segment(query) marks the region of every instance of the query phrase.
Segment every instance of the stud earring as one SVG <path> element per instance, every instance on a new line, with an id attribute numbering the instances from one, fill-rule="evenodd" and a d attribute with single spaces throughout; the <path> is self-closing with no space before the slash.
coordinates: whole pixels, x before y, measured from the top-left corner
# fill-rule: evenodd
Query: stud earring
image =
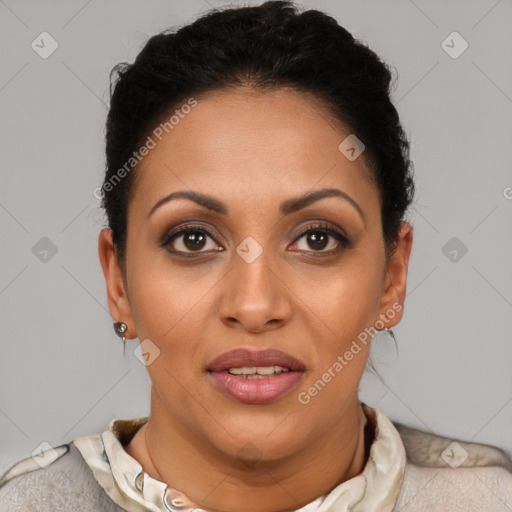
<path id="1" fill-rule="evenodd" d="M 123 357 L 125 353 L 125 343 L 126 339 L 124 335 L 124 334 L 127 330 L 127 326 L 125 323 L 121 322 L 114 322 L 113 326 L 115 331 L 116 335 L 122 339 L 123 343 Z"/>

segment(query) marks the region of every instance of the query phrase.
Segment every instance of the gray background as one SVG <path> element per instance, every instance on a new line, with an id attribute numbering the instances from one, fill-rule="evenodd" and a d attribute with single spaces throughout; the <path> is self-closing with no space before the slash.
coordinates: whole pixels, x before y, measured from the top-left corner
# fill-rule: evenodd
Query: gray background
<path id="1" fill-rule="evenodd" d="M 0 472 L 44 442 L 56 446 L 82 435 L 101 433 L 111 419 L 148 415 L 150 383 L 146 370 L 133 353 L 137 341 L 127 342 L 127 357 L 122 358 L 122 343 L 114 336 L 97 250 L 97 235 L 105 220 L 92 191 L 100 184 L 104 165 L 103 129 L 108 102 L 109 72 L 118 61 L 132 61 L 148 37 L 168 27 L 192 21 L 198 14 L 225 2 L 205 1 L 28 1 L 0 0 L 0 142 L 1 146 L 0 229 L 0 319 L 1 335 L 0 382 Z M 386 334 L 377 335 L 372 356 L 385 384 L 368 373 L 361 383 L 361 398 L 399 422 L 452 437 L 494 444 L 512 453 L 512 174 L 510 161 L 512 136 L 511 1 L 329 0 L 302 3 L 326 11 L 398 70 L 399 80 L 393 96 L 411 142 L 418 194 L 409 218 L 415 230 L 404 319 L 395 329 L 399 347 L 398 356 Z M 30 45 L 45 30 L 60 46 L 48 59 L 41 58 Z M 455 30 L 470 44 L 458 58 L 451 58 L 440 44 Z M 41 253 L 48 245 L 49 238 L 58 252 Z M 453 41 L 454 52 L 460 48 L 460 41 Z"/>

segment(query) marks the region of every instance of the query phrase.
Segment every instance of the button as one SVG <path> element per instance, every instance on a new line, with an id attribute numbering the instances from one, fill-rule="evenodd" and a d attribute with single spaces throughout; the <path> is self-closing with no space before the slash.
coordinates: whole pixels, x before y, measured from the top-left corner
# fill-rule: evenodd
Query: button
<path id="1" fill-rule="evenodd" d="M 163 502 L 167 510 L 171 512 L 207 512 L 203 509 L 197 508 L 192 507 L 190 502 L 188 498 L 183 494 L 171 488 L 167 487 L 164 493 Z"/>
<path id="2" fill-rule="evenodd" d="M 138 490 L 142 492 L 143 491 L 144 483 L 144 472 L 142 471 L 140 472 L 139 472 L 135 478 L 135 486 Z"/>

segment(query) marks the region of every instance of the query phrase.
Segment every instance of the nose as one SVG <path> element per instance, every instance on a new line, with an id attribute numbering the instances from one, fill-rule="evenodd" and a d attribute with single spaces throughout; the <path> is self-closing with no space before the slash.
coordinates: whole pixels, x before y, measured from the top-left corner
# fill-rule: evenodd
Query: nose
<path id="1" fill-rule="evenodd" d="M 256 260 L 249 263 L 237 254 L 234 255 L 233 266 L 226 276 L 222 283 L 222 295 L 219 308 L 220 320 L 229 327 L 235 328 L 254 333 L 263 332 L 281 327 L 288 322 L 292 312 L 289 290 L 280 276 L 276 264 L 272 264 L 264 251 Z"/>

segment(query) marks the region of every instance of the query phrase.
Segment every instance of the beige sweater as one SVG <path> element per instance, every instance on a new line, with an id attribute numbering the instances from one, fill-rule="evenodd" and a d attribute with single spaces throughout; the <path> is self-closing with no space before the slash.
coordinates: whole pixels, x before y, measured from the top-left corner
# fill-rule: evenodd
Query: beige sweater
<path id="1" fill-rule="evenodd" d="M 493 447 L 477 443 L 469 443 L 455 440 L 410 428 L 395 422 L 394 426 L 399 432 L 407 454 L 407 465 L 399 497 L 394 510 L 406 512 L 477 512 L 502 512 L 512 512 L 512 461 L 503 451 Z"/>
<path id="2" fill-rule="evenodd" d="M 329 493 L 302 507 L 299 512 L 488 512 L 512 512 L 512 462 L 504 452 L 496 448 L 481 444 L 458 441 L 407 427 L 396 422 L 392 423 L 379 409 L 362 404 L 363 410 L 375 433 L 368 461 L 362 473 L 338 486 Z M 0 478 L 0 512 L 51 511 L 100 512 L 166 512 L 183 509 L 174 507 L 171 502 L 180 494 L 144 473 L 140 464 L 122 448 L 148 418 L 138 418 L 134 420 L 113 420 L 102 434 L 77 438 L 71 443 L 46 451 L 36 458 L 27 458 L 16 464 Z"/>

